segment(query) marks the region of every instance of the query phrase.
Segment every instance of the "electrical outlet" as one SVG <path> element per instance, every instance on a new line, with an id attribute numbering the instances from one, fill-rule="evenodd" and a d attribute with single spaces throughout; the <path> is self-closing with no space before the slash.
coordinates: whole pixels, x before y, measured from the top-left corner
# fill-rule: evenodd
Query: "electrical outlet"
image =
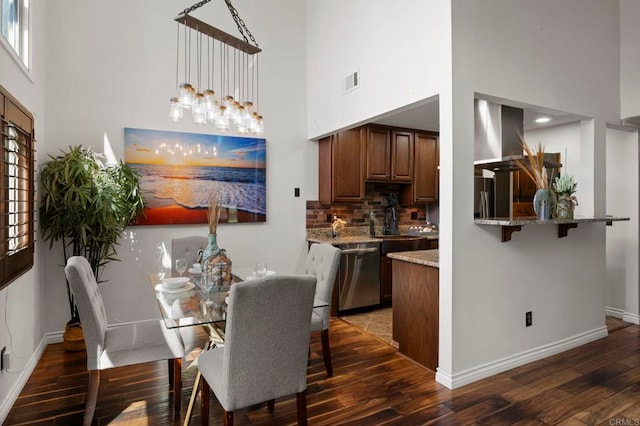
<path id="1" fill-rule="evenodd" d="M 294 189 L 294 197 L 299 197 L 300 195 L 300 188 L 296 187 Z"/>
<path id="2" fill-rule="evenodd" d="M 527 311 L 525 315 L 525 326 L 527 327 L 532 326 L 532 311 Z"/>
<path id="3" fill-rule="evenodd" d="M 413 220 L 417 220 L 418 216 L 418 213 L 416 212 L 411 212 L 411 219 Z"/>

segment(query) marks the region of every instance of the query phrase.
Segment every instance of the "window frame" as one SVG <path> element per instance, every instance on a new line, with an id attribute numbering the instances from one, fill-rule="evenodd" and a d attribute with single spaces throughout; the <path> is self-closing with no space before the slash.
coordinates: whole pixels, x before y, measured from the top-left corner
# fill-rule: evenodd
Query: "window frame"
<path id="1" fill-rule="evenodd" d="M 31 13 L 30 0 L 14 0 L 17 5 L 17 27 L 16 46 L 5 35 L 4 28 L 5 13 L 4 0 L 0 0 L 0 39 L 2 43 L 18 63 L 28 71 L 31 69 Z"/>
<path id="2" fill-rule="evenodd" d="M 15 280 L 33 267 L 35 246 L 35 136 L 33 115 L 7 91 L 0 84 L 0 143 L 0 214 L 0 290 Z"/>

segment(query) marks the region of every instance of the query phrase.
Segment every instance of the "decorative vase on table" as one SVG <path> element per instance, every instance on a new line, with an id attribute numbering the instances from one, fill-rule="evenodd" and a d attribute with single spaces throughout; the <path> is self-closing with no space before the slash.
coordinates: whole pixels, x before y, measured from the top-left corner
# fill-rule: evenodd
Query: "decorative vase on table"
<path id="1" fill-rule="evenodd" d="M 216 234 L 209 234 L 208 237 L 209 241 L 208 245 L 202 254 L 202 262 L 203 278 L 207 287 L 212 288 L 210 287 L 229 285 L 232 283 L 232 263 L 225 250 L 218 247 Z"/>
<path id="2" fill-rule="evenodd" d="M 545 188 L 541 188 L 536 191 L 534 196 L 533 203 L 534 210 L 539 220 L 549 220 L 551 219 L 556 208 L 557 200 L 555 194 L 551 189 Z"/>
<path id="3" fill-rule="evenodd" d="M 556 215 L 558 219 L 574 219 L 574 209 L 575 205 L 573 200 L 567 197 L 563 197 L 561 196 L 557 203 L 556 210 L 557 214 Z"/>
<path id="4" fill-rule="evenodd" d="M 205 287 L 210 289 L 217 286 L 226 286 L 232 284 L 232 263 L 225 250 L 218 247 L 216 231 L 220 216 L 221 208 L 219 201 L 214 194 L 209 200 L 208 216 L 209 222 L 209 233 L 208 237 L 209 243 L 202 256 L 202 270 Z"/>

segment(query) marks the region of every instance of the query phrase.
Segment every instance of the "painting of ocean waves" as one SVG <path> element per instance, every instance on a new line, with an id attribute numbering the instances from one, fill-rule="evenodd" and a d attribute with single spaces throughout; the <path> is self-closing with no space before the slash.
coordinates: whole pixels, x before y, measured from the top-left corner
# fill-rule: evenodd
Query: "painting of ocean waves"
<path id="1" fill-rule="evenodd" d="M 207 208 L 210 197 L 215 196 L 223 211 L 219 222 L 266 222 L 266 143 L 265 139 L 160 131 L 130 128 L 125 128 L 125 163 L 139 174 L 145 205 L 145 215 L 135 222 L 141 225 L 207 223 Z"/>
<path id="2" fill-rule="evenodd" d="M 140 173 L 140 187 L 143 192 L 146 206 L 150 208 L 165 206 L 169 203 L 192 209 L 197 208 L 207 208 L 210 194 L 215 193 L 218 197 L 218 204 L 223 207 L 234 208 L 255 213 L 266 214 L 266 198 L 265 169 L 240 169 L 197 166 L 173 166 L 128 164 Z"/>

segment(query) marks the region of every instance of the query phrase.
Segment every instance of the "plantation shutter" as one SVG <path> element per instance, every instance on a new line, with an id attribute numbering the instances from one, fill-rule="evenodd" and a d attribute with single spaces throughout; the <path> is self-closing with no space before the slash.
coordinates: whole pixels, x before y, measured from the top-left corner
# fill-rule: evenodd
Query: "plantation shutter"
<path id="1" fill-rule="evenodd" d="M 2 151 L 2 158 L 0 165 L 0 289 L 31 268 L 33 264 L 35 207 L 34 202 L 34 182 L 33 115 L 0 86 L 1 147 Z"/>

